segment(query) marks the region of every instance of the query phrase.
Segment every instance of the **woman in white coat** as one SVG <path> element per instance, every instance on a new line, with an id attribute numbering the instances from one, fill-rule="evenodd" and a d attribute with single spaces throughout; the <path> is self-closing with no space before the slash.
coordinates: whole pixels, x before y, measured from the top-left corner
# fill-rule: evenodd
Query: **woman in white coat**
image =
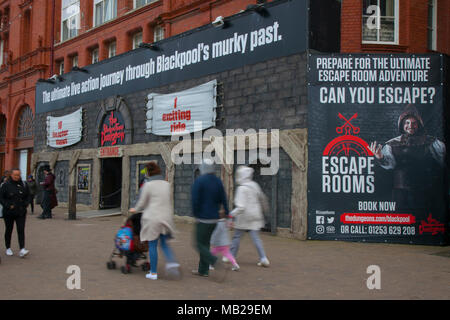
<path id="1" fill-rule="evenodd" d="M 262 242 L 259 236 L 259 231 L 264 225 L 264 218 L 263 211 L 268 210 L 268 204 L 267 199 L 260 187 L 256 182 L 252 180 L 254 170 L 252 168 L 245 166 L 239 166 L 236 171 L 236 183 L 238 187 L 236 191 L 234 200 L 235 208 L 231 213 L 234 219 L 234 227 L 235 229 L 230 250 L 235 258 L 239 249 L 240 240 L 243 234 L 248 231 L 257 250 L 260 259 L 257 265 L 267 267 L 270 265 L 269 261 L 265 253 Z"/>
<path id="2" fill-rule="evenodd" d="M 173 237 L 175 229 L 173 217 L 174 213 L 170 189 L 170 184 L 160 175 L 161 171 L 158 165 L 154 163 L 148 163 L 146 169 L 148 178 L 142 187 L 136 207 L 129 210 L 132 213 L 142 211 L 140 239 L 141 242 L 148 241 L 150 265 L 150 271 L 146 276 L 147 279 L 157 280 L 157 269 L 158 257 L 157 246 L 159 241 L 163 252 L 166 258 L 166 270 L 169 276 L 174 277 L 180 276 L 178 269 L 180 265 L 176 261 L 175 257 L 171 248 L 167 245 L 167 240 Z"/>

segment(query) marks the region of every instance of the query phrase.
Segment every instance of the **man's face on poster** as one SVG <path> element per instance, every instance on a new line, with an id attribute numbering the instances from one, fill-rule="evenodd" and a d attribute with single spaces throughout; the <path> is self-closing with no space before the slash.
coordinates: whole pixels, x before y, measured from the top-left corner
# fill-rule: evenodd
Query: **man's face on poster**
<path id="1" fill-rule="evenodd" d="M 403 125 L 403 129 L 405 133 L 409 135 L 413 135 L 417 132 L 418 128 L 418 122 L 416 118 L 412 117 L 408 117 L 404 120 Z"/>

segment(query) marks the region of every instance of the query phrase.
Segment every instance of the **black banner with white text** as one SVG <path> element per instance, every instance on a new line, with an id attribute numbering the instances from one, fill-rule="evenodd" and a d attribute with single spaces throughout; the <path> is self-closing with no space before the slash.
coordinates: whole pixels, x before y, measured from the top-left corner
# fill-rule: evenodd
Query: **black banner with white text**
<path id="1" fill-rule="evenodd" d="M 444 112 L 443 57 L 439 55 L 372 54 L 309 55 L 309 135 L 308 208 L 308 239 L 344 240 L 428 244 L 444 244 L 448 226 L 447 185 L 445 177 L 446 146 L 444 139 Z"/>

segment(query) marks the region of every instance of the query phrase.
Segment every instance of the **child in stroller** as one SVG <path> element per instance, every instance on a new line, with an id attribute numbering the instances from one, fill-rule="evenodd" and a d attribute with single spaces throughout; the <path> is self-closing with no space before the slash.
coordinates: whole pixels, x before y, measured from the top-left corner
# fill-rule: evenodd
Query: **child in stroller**
<path id="1" fill-rule="evenodd" d="M 126 274 L 131 272 L 131 267 L 138 267 L 136 263 L 137 260 L 144 260 L 145 262 L 141 264 L 142 270 L 146 272 L 150 270 L 150 265 L 144 252 L 148 252 L 148 246 L 147 242 L 141 243 L 139 236 L 141 228 L 141 219 L 142 213 L 137 213 L 130 216 L 126 221 L 117 234 L 115 240 L 115 247 L 107 264 L 107 269 L 115 269 L 117 264 L 113 260 L 114 257 L 122 258 L 124 255 L 126 258 L 126 265 L 121 267 L 122 273 Z"/>

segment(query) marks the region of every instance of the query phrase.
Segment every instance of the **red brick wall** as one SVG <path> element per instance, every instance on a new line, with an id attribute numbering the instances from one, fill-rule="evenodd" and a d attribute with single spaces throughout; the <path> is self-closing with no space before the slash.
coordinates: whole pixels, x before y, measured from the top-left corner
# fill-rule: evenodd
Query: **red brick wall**
<path id="1" fill-rule="evenodd" d="M 430 52 L 428 49 L 428 36 L 427 32 L 428 18 L 428 0 L 399 0 L 399 38 L 398 45 L 366 44 L 362 44 L 362 0 L 343 0 L 341 14 L 341 52 L 395 52 L 418 53 L 425 53 Z M 438 51 L 446 54 L 450 54 L 450 21 L 450 1 L 446 0 L 438 0 L 438 18 L 437 22 L 438 28 L 437 47 Z"/>

